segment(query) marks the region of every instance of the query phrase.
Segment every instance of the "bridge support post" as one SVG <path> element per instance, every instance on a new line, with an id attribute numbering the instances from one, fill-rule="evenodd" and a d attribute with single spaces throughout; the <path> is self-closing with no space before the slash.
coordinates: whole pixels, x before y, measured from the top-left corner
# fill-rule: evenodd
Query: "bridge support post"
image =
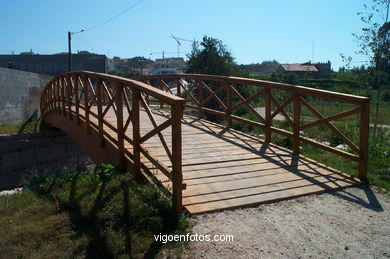
<path id="1" fill-rule="evenodd" d="M 369 120 L 370 106 L 369 102 L 368 102 L 361 104 L 360 125 L 359 131 L 360 139 L 360 145 L 359 149 L 360 151 L 359 157 L 360 155 L 359 168 L 359 179 L 363 181 L 367 181 L 368 156 L 369 130 Z"/>
<path id="2" fill-rule="evenodd" d="M 79 76 L 77 73 L 75 76 L 75 86 L 74 93 L 75 103 L 76 115 L 77 125 L 81 125 L 80 114 L 79 102 L 80 104 L 79 95 Z"/>
<path id="3" fill-rule="evenodd" d="M 299 95 L 295 94 L 294 93 L 293 108 L 293 153 L 298 154 L 299 154 L 300 148 L 299 150 L 300 143 L 299 137 L 300 138 L 299 132 L 300 118 L 301 108 L 301 104 L 299 99 Z"/>
<path id="4" fill-rule="evenodd" d="M 175 77 L 176 85 L 177 93 L 176 95 L 180 97 L 181 95 L 181 88 L 180 79 L 177 77 Z"/>
<path id="5" fill-rule="evenodd" d="M 132 112 L 131 117 L 132 115 L 133 133 L 133 147 L 134 161 L 133 168 L 135 176 L 139 178 L 141 171 L 140 166 L 141 168 L 140 153 L 140 101 L 141 97 L 140 92 L 138 89 L 133 88 L 132 91 Z"/>
<path id="6" fill-rule="evenodd" d="M 265 88 L 264 91 L 264 96 L 265 114 L 265 119 L 264 117 L 266 124 L 265 135 L 264 140 L 265 138 L 265 142 L 270 143 L 272 138 L 272 133 L 271 128 L 272 124 L 271 115 L 271 89 L 269 88 Z"/>
<path id="7" fill-rule="evenodd" d="M 65 100 L 66 92 L 66 81 L 64 76 L 61 76 L 60 78 L 61 94 L 62 111 L 62 114 L 65 118 L 66 116 L 66 98 Z"/>
<path id="8" fill-rule="evenodd" d="M 179 215 L 182 211 L 183 207 L 182 202 L 183 178 L 182 171 L 182 142 L 181 121 L 183 114 L 183 105 L 171 105 L 172 127 L 172 182 L 173 192 L 172 203 L 174 211 Z"/>
<path id="9" fill-rule="evenodd" d="M 86 74 L 85 74 L 83 79 L 84 97 L 85 114 L 86 128 L 87 134 L 89 135 L 91 134 L 90 121 L 89 115 L 90 111 L 89 98 L 88 79 L 88 75 Z"/>
<path id="10" fill-rule="evenodd" d="M 97 97 L 97 101 L 98 119 L 99 136 L 100 142 L 100 147 L 102 147 L 102 149 L 105 145 L 103 133 L 103 116 L 102 111 L 103 107 L 102 96 L 102 80 L 100 77 L 97 81 L 97 93 L 96 91 Z"/>
<path id="11" fill-rule="evenodd" d="M 119 167 L 123 170 L 125 170 L 125 161 L 124 142 L 124 138 L 123 117 L 123 84 L 119 83 L 117 83 L 116 88 L 117 86 L 116 92 L 116 96 L 115 101 L 117 109 L 117 139 L 118 153 L 118 157 Z"/>
<path id="12" fill-rule="evenodd" d="M 67 82 L 67 89 L 66 94 L 67 92 L 68 111 L 68 116 L 71 121 L 72 119 L 72 103 L 71 99 L 73 86 L 72 75 L 70 74 L 66 76 Z"/>

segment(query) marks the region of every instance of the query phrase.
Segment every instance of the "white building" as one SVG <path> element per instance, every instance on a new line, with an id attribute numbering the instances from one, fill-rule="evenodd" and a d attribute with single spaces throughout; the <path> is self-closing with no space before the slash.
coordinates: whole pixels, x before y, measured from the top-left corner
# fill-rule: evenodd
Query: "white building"
<path id="1" fill-rule="evenodd" d="M 183 73 L 183 68 L 184 70 L 185 63 L 183 58 L 166 58 L 162 59 L 157 59 L 150 69 L 149 72 L 150 75 L 167 74 L 179 74 Z"/>

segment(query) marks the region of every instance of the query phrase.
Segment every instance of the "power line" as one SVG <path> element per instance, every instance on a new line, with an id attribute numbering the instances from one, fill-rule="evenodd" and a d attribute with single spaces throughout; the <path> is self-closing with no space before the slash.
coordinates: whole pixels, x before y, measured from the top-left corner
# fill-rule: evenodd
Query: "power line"
<path id="1" fill-rule="evenodd" d="M 95 48 L 90 44 L 78 36 L 76 35 L 74 36 L 81 42 L 90 48 L 90 50 L 94 51 L 98 50 Z"/>
<path id="2" fill-rule="evenodd" d="M 120 13 L 100 23 L 94 26 L 88 28 L 82 31 L 84 31 L 84 32 L 92 30 L 97 28 L 117 18 L 125 13 L 130 10 L 134 8 L 144 1 L 145 0 L 139 0 L 139 1 L 129 7 Z"/>

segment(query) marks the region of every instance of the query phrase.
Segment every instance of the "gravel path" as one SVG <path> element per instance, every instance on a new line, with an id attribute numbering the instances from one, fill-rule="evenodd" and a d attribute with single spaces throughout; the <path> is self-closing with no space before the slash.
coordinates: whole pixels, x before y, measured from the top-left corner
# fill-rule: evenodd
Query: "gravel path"
<path id="1" fill-rule="evenodd" d="M 380 191 L 375 191 L 368 187 L 357 187 L 346 189 L 338 192 L 319 195 L 314 195 L 251 208 L 227 211 L 191 217 L 192 232 L 204 235 L 227 234 L 234 235 L 234 242 L 191 242 L 183 250 L 183 258 L 322 258 L 390 258 L 390 196 Z"/>

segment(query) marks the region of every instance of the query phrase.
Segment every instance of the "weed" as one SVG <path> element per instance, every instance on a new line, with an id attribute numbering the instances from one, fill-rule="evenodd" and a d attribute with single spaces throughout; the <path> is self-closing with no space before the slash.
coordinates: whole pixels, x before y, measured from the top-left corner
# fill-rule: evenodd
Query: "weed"
<path id="1" fill-rule="evenodd" d="M 166 246 L 153 240 L 153 235 L 161 233 L 166 234 L 183 232 L 188 225 L 187 216 L 181 216 L 178 220 L 172 211 L 171 202 L 164 197 L 156 187 L 139 183 L 134 180 L 130 174 L 120 172 L 114 165 L 100 165 L 94 172 L 90 173 L 79 172 L 66 169 L 58 172 L 35 175 L 31 178 L 28 184 L 30 190 L 17 195 L 0 197 L 0 258 L 19 257 L 95 257 L 99 258 L 129 256 L 136 258 L 147 257 L 153 257 Z"/>

